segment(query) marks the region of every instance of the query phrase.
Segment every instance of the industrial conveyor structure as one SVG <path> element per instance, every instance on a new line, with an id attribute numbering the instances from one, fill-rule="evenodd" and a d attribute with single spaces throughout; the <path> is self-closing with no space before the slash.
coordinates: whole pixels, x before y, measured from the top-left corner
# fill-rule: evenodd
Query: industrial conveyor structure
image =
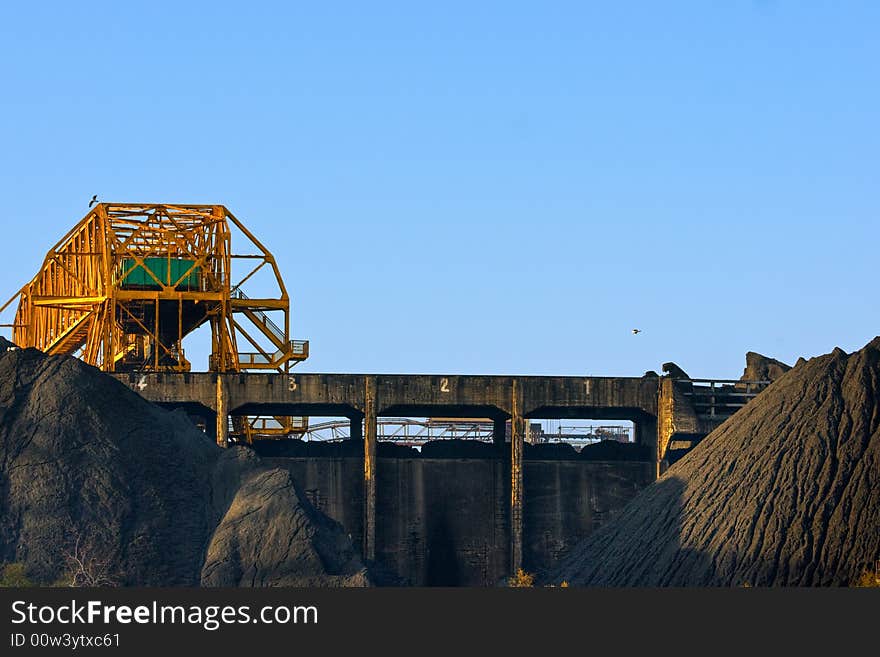
<path id="1" fill-rule="evenodd" d="M 228 209 L 221 205 L 186 205 L 99 203 L 49 251 L 37 275 L 0 309 L 0 314 L 18 300 L 12 339 L 19 347 L 34 347 L 48 354 L 74 355 L 106 372 L 188 372 L 192 368 L 184 353 L 183 339 L 204 325 L 211 325 L 211 353 L 207 369 L 214 372 L 272 370 L 283 373 L 309 356 L 308 342 L 290 339 L 290 300 L 274 257 Z M 301 432 L 303 422 L 279 417 L 275 423 L 260 422 L 264 434 Z M 249 297 L 242 287 L 260 273 L 274 290 Z M 248 434 L 257 422 L 238 422 Z M 233 228 L 240 242 L 232 244 Z"/>

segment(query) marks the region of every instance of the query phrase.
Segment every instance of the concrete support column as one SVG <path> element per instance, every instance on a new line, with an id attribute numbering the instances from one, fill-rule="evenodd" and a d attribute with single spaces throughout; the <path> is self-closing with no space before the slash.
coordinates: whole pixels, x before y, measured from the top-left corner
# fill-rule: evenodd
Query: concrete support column
<path id="1" fill-rule="evenodd" d="M 204 431 L 206 436 L 212 440 L 216 441 L 216 432 L 217 428 L 216 413 L 211 413 L 205 415 L 204 422 Z"/>
<path id="2" fill-rule="evenodd" d="M 365 388 L 364 433 L 364 521 L 363 554 L 364 559 L 370 561 L 375 560 L 376 544 L 376 463 L 377 441 L 376 390 L 375 377 L 366 377 Z"/>
<path id="3" fill-rule="evenodd" d="M 514 380 L 512 393 L 511 440 L 511 495 L 510 522 L 511 572 L 514 576 L 522 566 L 523 538 L 523 448 L 524 443 L 525 423 L 522 414 L 522 406 L 521 391 L 516 380 Z"/>
<path id="4" fill-rule="evenodd" d="M 228 401 L 226 393 L 222 374 L 217 374 L 216 391 L 216 430 L 215 435 L 217 444 L 224 448 L 228 447 Z"/>
<path id="5" fill-rule="evenodd" d="M 363 440 L 363 426 L 364 416 L 360 413 L 359 415 L 353 416 L 349 418 L 350 422 L 350 439 L 355 440 Z"/>
<path id="6" fill-rule="evenodd" d="M 664 459 L 665 461 L 665 448 L 661 450 L 661 425 L 657 417 L 646 414 L 634 421 L 634 434 L 635 442 L 649 449 L 652 456 L 655 472 L 655 478 L 658 478 L 665 470 Z"/>
<path id="7" fill-rule="evenodd" d="M 668 464 L 666 457 L 666 452 L 671 439 L 675 432 L 675 381 L 669 378 L 662 378 L 660 382 L 658 393 L 658 411 L 655 460 L 656 464 L 656 477 L 662 475 Z"/>
<path id="8" fill-rule="evenodd" d="M 493 442 L 495 446 L 503 446 L 506 441 L 506 419 L 502 418 L 496 418 L 493 422 Z"/>
<path id="9" fill-rule="evenodd" d="M 642 444 L 648 446 L 651 450 L 655 464 L 655 476 L 658 478 L 665 470 L 668 465 L 665 460 L 665 448 L 661 450 L 660 445 L 659 426 L 658 419 L 653 416 L 647 416 L 637 422 L 636 429 L 638 436 L 638 441 Z"/>

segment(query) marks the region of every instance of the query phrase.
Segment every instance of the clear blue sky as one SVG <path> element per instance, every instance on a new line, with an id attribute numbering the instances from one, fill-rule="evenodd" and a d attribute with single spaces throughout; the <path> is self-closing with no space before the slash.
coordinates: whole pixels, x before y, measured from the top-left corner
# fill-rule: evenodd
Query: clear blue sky
<path id="1" fill-rule="evenodd" d="M 275 251 L 293 297 L 295 335 L 311 339 L 313 355 L 302 371 L 411 372 L 637 375 L 673 359 L 693 376 L 739 376 L 749 348 L 791 362 L 839 347 L 852 351 L 880 333 L 878 286 L 880 115 L 880 2 L 507 2 L 209 3 L 4 3 L 0 9 L 0 193 L 0 266 L 3 301 L 34 273 L 46 249 L 85 214 L 88 200 L 224 203 Z"/>

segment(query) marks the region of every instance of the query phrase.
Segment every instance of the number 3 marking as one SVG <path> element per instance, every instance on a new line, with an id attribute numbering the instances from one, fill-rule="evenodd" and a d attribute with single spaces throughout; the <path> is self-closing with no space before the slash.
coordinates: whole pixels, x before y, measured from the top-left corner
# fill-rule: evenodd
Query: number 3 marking
<path id="1" fill-rule="evenodd" d="M 290 376 L 289 379 L 289 391 L 295 391 L 297 388 L 297 384 L 294 376 Z"/>

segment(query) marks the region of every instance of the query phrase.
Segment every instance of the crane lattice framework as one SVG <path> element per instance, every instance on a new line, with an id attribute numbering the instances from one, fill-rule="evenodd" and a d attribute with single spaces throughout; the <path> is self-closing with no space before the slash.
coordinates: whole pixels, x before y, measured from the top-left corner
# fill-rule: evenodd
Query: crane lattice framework
<path id="1" fill-rule="evenodd" d="M 35 347 L 49 354 L 73 354 L 106 372 L 187 372 L 192 368 L 183 351 L 183 338 L 207 323 L 211 326 L 212 344 L 209 371 L 236 372 L 251 370 L 275 370 L 282 373 L 308 357 L 308 342 L 290 339 L 290 300 L 274 257 L 230 211 L 222 205 L 187 205 L 99 203 L 49 251 L 37 275 L 0 309 L 0 314 L 17 299 L 18 305 L 13 326 L 13 340 L 19 347 Z M 241 287 L 263 268 L 270 268 L 277 286 L 276 298 L 249 298 Z M 232 226 L 245 237 L 241 244 L 232 245 Z M 243 261 L 245 274 L 238 280 L 233 280 L 233 262 L 237 271 Z M 279 325 L 267 314 L 284 315 Z"/>

